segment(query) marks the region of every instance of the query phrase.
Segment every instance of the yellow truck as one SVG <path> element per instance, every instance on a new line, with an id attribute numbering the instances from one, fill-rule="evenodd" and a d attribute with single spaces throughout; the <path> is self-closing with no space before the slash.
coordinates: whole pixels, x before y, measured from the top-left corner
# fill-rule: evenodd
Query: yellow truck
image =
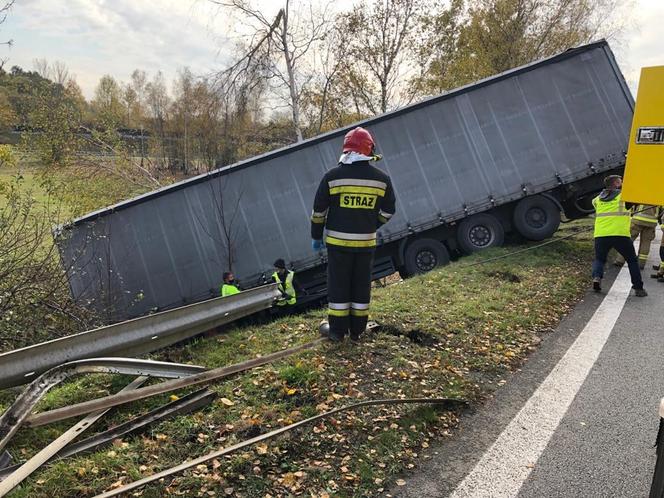
<path id="1" fill-rule="evenodd" d="M 664 188 L 662 184 L 664 176 L 664 66 L 642 68 L 628 148 L 622 194 L 625 201 L 641 204 L 658 205 L 664 205 Z"/>

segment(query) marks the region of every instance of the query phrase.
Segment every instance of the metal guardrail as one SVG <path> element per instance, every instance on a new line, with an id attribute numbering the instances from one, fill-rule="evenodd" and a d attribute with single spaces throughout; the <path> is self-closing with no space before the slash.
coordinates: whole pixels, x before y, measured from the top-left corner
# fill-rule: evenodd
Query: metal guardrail
<path id="1" fill-rule="evenodd" d="M 154 351 L 192 337 L 198 334 L 270 307 L 275 299 L 280 296 L 275 283 L 242 292 L 232 296 L 217 298 L 197 303 L 61 338 L 5 353 L 0 355 L 0 388 L 12 387 L 30 382 L 38 375 L 53 367 L 76 360 L 104 356 L 136 356 Z"/>
<path id="2" fill-rule="evenodd" d="M 96 358 L 92 359 L 80 360 L 55 367 L 46 372 L 34 380 L 18 397 L 15 401 L 0 417 L 0 452 L 5 447 L 34 407 L 47 392 L 56 385 L 73 376 L 86 373 L 109 373 L 178 379 L 204 372 L 205 368 L 200 366 L 144 360 L 129 358 Z"/>
<path id="3" fill-rule="evenodd" d="M 0 482 L 0 497 L 4 497 L 42 465 L 52 458 L 52 456 L 67 445 L 104 415 L 109 410 L 105 410 L 90 414 L 81 420 L 20 466 L 15 471 L 11 472 L 7 479 Z M 149 379 L 145 375 L 135 379 L 122 390 L 129 391 L 139 387 Z"/>

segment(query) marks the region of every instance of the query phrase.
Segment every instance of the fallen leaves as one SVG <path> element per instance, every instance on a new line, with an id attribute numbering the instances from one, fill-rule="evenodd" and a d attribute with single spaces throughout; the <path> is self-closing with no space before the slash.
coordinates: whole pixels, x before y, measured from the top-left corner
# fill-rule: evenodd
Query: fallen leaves
<path id="1" fill-rule="evenodd" d="M 214 408 L 159 425 L 157 434 L 113 442 L 114 464 L 96 472 L 86 459 L 70 471 L 83 486 L 95 487 L 92 482 L 123 483 L 131 469 L 146 474 L 207 452 L 212 447 L 225 447 L 285 425 L 364 399 L 411 397 L 480 396 L 503 383 L 506 371 L 519 366 L 521 360 L 538 341 L 537 336 L 551 329 L 576 297 L 586 261 L 580 259 L 528 256 L 513 263 L 494 265 L 498 271 L 518 270 L 520 283 L 507 283 L 493 278 L 489 287 L 482 271 L 460 271 L 450 266 L 424 279 L 414 279 L 376 291 L 372 308 L 380 322 L 393 328 L 396 336 L 381 332 L 370 332 L 359 344 L 322 347 L 295 358 L 240 374 L 214 387 L 219 396 Z M 406 486 L 407 472 L 440 441 L 453 435 L 458 415 L 427 406 L 376 407 L 340 414 L 267 442 L 258 443 L 246 451 L 199 465 L 186 475 L 161 484 L 157 493 L 187 496 L 305 496 L 327 498 L 331 495 L 375 496 L 391 485 Z M 228 334 L 184 349 L 188 360 L 210 367 L 267 354 L 285 345 L 309 340 L 323 312 L 314 311 L 267 324 L 229 330 Z M 417 338 L 431 338 L 426 345 L 415 342 Z M 123 458 L 132 451 L 141 458 Z"/>

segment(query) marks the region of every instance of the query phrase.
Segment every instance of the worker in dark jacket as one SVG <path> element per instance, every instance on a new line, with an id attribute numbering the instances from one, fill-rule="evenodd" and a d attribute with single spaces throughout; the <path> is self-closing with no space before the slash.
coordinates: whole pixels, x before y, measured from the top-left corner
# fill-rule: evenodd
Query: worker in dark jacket
<path id="1" fill-rule="evenodd" d="M 644 297 L 648 295 L 643 287 L 643 283 L 635 250 L 630 235 L 630 211 L 623 201 L 621 195 L 622 178 L 617 175 L 611 175 L 604 178 L 605 188 L 592 202 L 595 209 L 594 241 L 595 247 L 595 259 L 592 266 L 593 288 L 596 292 L 601 291 L 601 281 L 603 277 L 604 267 L 609 251 L 613 248 L 625 259 L 628 265 L 633 289 L 637 297 Z"/>
<path id="2" fill-rule="evenodd" d="M 395 197 L 389 176 L 369 163 L 381 158 L 375 154 L 375 145 L 371 134 L 359 126 L 347 133 L 344 139 L 343 152 L 336 167 L 324 175 L 316 193 L 311 220 L 312 249 L 319 251 L 328 247 L 328 297 L 329 337 L 333 340 L 342 340 L 349 332 L 351 339 L 357 340 L 366 328 L 369 311 L 373 257 L 377 242 L 375 231 L 395 214 Z"/>
<path id="3" fill-rule="evenodd" d="M 235 280 L 232 272 L 224 272 L 223 277 L 223 283 L 220 289 L 220 293 L 222 297 L 224 297 L 236 294 L 240 292 L 240 290 Z"/>

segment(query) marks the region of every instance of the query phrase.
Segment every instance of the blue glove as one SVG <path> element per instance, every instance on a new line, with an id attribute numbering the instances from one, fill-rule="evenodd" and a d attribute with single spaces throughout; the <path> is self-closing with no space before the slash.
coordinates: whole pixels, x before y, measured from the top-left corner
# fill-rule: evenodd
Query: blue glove
<path id="1" fill-rule="evenodd" d="M 322 251 L 325 247 L 325 243 L 320 239 L 315 239 L 313 240 L 312 241 L 312 248 L 313 250 L 318 252 Z"/>

